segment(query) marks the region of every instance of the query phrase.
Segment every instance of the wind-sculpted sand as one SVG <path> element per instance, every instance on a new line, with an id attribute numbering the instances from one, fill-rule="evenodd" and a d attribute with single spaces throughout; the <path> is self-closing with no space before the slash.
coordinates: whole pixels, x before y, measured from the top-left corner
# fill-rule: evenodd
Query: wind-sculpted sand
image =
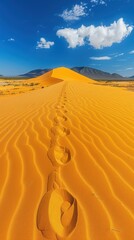
<path id="1" fill-rule="evenodd" d="M 34 91 L 27 91 L 23 94 L 0 96 L 0 215 L 0 240 L 62 240 L 66 239 L 71 240 L 134 240 L 134 128 L 133 124 L 134 120 L 134 93 L 122 87 L 99 85 L 96 82 L 64 68 L 60 68 L 35 79 L 45 88 L 38 88 Z"/>

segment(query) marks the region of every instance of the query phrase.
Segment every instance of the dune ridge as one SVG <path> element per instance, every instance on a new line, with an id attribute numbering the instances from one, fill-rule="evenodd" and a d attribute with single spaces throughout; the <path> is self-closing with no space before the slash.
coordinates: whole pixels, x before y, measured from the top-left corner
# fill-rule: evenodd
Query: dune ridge
<path id="1" fill-rule="evenodd" d="M 133 93 L 122 88 L 99 85 L 94 83 L 96 82 L 64 68 L 58 68 L 36 79 L 36 81 L 47 81 L 48 87 L 23 94 L 11 96 L 0 96 L 0 103 L 1 114 L 0 119 L 0 170 L 0 239 L 7 240 L 60 240 L 64 239 L 73 240 L 133 240 L 134 232 L 134 146 L 133 138 L 134 130 L 133 124 L 134 118 L 134 97 Z"/>

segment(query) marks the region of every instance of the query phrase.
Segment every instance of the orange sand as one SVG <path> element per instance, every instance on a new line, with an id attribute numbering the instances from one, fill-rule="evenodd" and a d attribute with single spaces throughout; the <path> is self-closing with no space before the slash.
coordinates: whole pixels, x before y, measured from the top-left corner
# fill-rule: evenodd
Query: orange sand
<path id="1" fill-rule="evenodd" d="M 36 82 L 49 87 L 39 88 L 35 91 L 27 91 L 23 94 L 0 96 L 0 215 L 0 240 L 60 240 L 64 239 L 73 240 L 134 240 L 134 234 L 134 128 L 133 124 L 134 120 L 134 93 L 123 88 L 114 87 L 101 85 L 97 85 L 94 81 L 80 75 L 64 68 L 60 68 L 35 79 Z"/>

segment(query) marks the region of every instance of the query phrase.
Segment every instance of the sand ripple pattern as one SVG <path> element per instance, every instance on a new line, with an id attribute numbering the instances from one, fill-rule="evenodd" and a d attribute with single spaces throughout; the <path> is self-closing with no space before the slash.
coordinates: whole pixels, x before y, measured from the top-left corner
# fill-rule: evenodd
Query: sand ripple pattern
<path id="1" fill-rule="evenodd" d="M 39 90 L 23 94 L 12 96 L 0 97 L 0 212 L 0 240 L 7 240 L 107 240 L 134 240 L 134 123 L 134 93 L 121 88 L 97 85 L 92 82 L 78 81 L 73 79 L 68 81 L 67 76 L 65 81 L 50 86 Z"/>

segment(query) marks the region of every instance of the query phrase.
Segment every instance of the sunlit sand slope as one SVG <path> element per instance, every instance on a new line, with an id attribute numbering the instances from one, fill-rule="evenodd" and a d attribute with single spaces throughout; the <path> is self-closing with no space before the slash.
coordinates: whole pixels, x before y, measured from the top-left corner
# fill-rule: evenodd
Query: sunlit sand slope
<path id="1" fill-rule="evenodd" d="M 86 77 L 71 70 L 63 67 L 55 69 L 50 72 L 51 73 L 51 77 L 58 79 L 60 79 L 66 81 L 73 81 L 71 80 L 75 81 L 74 80 L 78 82 L 80 81 L 85 82 L 93 82 L 93 80 Z"/>
<path id="2" fill-rule="evenodd" d="M 63 69 L 57 69 L 52 73 L 54 78 L 62 78 L 60 82 L 49 87 L 19 95 L 9 96 L 1 96 L 0 101 L 0 196 L 0 239 L 5 240 L 60 240 L 64 239 L 73 240 L 134 240 L 134 128 L 133 124 L 134 120 L 134 93 L 123 89 L 114 87 L 97 85 L 91 80 L 80 77 L 81 80 L 69 76 L 70 71 Z"/>

